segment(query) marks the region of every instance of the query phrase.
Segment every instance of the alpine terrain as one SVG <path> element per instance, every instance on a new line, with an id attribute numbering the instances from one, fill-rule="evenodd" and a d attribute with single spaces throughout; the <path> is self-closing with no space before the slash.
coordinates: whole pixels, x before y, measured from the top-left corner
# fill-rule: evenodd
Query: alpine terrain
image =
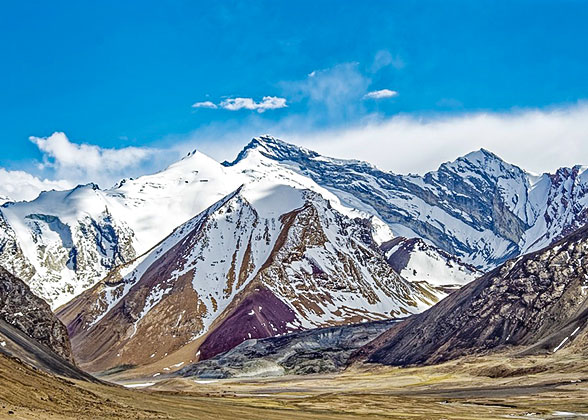
<path id="1" fill-rule="evenodd" d="M 60 309 L 58 315 L 67 324 L 79 363 L 91 370 L 101 370 L 121 364 L 133 365 L 157 362 L 161 359 L 171 360 L 187 345 L 190 349 L 177 364 L 189 363 L 196 358 L 205 359 L 227 350 L 248 339 L 272 336 L 308 328 L 398 317 L 422 311 L 436 302 L 444 294 L 425 283 L 411 283 L 399 276 L 386 261 L 372 235 L 373 225 L 366 219 L 348 217 L 333 208 L 329 202 L 313 191 L 273 183 L 269 189 L 263 184 L 251 183 L 239 188 L 175 230 L 171 235 L 147 253 L 126 266 L 114 271 L 102 282 Z"/>

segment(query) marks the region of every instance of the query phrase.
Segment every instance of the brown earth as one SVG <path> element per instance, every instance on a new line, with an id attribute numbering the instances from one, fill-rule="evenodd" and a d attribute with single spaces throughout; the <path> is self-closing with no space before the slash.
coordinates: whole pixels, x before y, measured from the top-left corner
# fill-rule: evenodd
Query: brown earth
<path id="1" fill-rule="evenodd" d="M 0 354 L 0 418 L 65 420 L 76 419 L 232 419 L 284 420 L 299 419 L 497 419 L 503 418 L 556 419 L 574 418 L 588 412 L 588 365 L 585 358 L 568 351 L 554 356 L 540 356 L 513 358 L 502 355 L 480 358 L 464 358 L 436 366 L 405 368 L 362 366 L 337 375 L 306 376 L 224 381 L 198 383 L 191 379 L 169 379 L 161 381 L 149 389 L 141 390 L 63 379 L 34 370 L 13 359 Z M 147 382 L 138 379 L 134 383 Z M 576 413 L 566 415 L 561 412 Z"/>

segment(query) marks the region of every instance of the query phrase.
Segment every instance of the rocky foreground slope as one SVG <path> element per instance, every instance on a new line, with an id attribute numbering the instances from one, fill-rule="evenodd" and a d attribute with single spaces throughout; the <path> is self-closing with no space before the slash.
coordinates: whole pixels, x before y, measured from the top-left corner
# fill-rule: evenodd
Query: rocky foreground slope
<path id="1" fill-rule="evenodd" d="M 572 346 L 584 353 L 588 348 L 587 336 L 588 312 L 588 227 L 584 227 L 551 246 L 531 254 L 509 261 L 454 293 L 432 308 L 395 325 L 376 340 L 364 347 L 357 356 L 370 362 L 392 365 L 433 364 L 466 355 L 502 349 L 511 349 L 525 354 L 536 353 L 552 354 Z"/>
<path id="2" fill-rule="evenodd" d="M 4 269 L 0 267 L 0 322 L 4 322 L 5 329 L 9 328 L 5 324 L 18 330 L 31 339 L 46 347 L 65 360 L 73 363 L 73 359 L 70 342 L 66 328 L 52 312 L 48 304 L 42 299 L 34 295 L 26 284 Z"/>
<path id="3" fill-rule="evenodd" d="M 37 373 L 40 382 L 45 374 L 61 376 L 85 381 L 96 382 L 94 378 L 77 368 L 74 362 L 69 338 L 65 326 L 57 319 L 46 302 L 32 293 L 26 284 L 0 267 L 0 365 L 4 362 L 20 366 L 17 370 L 8 374 L 0 375 L 2 384 L 0 388 L 5 388 L 22 383 L 23 377 L 32 367 Z M 26 389 L 18 389 L 18 393 L 24 393 Z"/>

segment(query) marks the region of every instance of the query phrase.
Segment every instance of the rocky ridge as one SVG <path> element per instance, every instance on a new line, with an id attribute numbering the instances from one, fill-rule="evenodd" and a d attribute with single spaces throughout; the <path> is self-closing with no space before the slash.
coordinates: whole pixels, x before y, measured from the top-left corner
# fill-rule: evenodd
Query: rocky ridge
<path id="1" fill-rule="evenodd" d="M 189 377 L 214 378 L 276 376 L 287 374 L 310 374 L 336 372 L 346 367 L 349 358 L 355 350 L 371 341 L 389 328 L 395 321 L 378 321 L 358 324 L 320 328 L 299 332 L 291 333 L 284 336 L 247 340 L 230 350 L 214 357 L 182 368 L 177 374 Z"/>
<path id="2" fill-rule="evenodd" d="M 588 226 L 580 229 L 553 245 L 533 253 L 511 260 L 454 293 L 430 309 L 394 326 L 373 342 L 364 347 L 357 356 L 368 361 L 392 365 L 434 364 L 469 354 L 508 349 L 521 353 L 538 353 L 549 354 L 580 345 L 579 350 L 585 352 L 588 320 Z"/>
<path id="3" fill-rule="evenodd" d="M 532 175 L 517 166 L 505 162 L 494 154 L 484 149 L 470 153 L 453 161 L 442 164 L 438 170 L 422 175 L 399 175 L 381 170 L 366 162 L 330 158 L 267 136 L 253 140 L 239 155 L 235 161 L 223 163 L 229 168 L 255 155 L 261 155 L 308 177 L 337 196 L 344 205 L 362 210 L 385 221 L 396 236 L 411 238 L 418 237 L 484 271 L 492 268 L 512 257 L 539 249 L 550 244 L 586 223 L 588 173 L 585 167 L 561 168 L 554 174 Z"/>

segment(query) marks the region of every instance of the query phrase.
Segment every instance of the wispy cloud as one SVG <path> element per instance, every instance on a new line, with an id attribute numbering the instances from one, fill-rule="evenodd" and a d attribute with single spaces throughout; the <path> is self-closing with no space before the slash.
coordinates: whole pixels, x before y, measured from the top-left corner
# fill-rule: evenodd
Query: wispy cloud
<path id="1" fill-rule="evenodd" d="M 221 108 L 232 111 L 237 111 L 242 109 L 253 110 L 262 113 L 268 110 L 278 109 L 287 107 L 286 99 L 284 98 L 273 96 L 264 96 L 260 102 L 257 102 L 251 98 L 241 98 L 241 97 L 225 99 L 220 104 Z"/>
<path id="2" fill-rule="evenodd" d="M 201 102 L 197 102 L 192 105 L 193 108 L 207 108 L 214 109 L 218 108 L 216 104 L 211 101 L 203 101 Z"/>
<path id="3" fill-rule="evenodd" d="M 372 81 L 360 71 L 358 63 L 343 63 L 330 68 L 312 71 L 305 79 L 291 82 L 282 83 L 284 89 L 295 101 L 306 103 L 309 115 L 322 119 L 337 120 L 348 120 L 362 113 L 361 99 Z"/>
<path id="4" fill-rule="evenodd" d="M 398 92 L 393 90 L 387 89 L 380 89 L 382 90 L 377 90 L 368 92 L 368 93 L 363 96 L 363 99 L 378 99 L 389 98 L 394 97 L 398 95 Z"/>
<path id="5" fill-rule="evenodd" d="M 377 72 L 383 68 L 390 66 L 398 70 L 405 68 L 405 63 L 403 59 L 398 55 L 392 55 L 391 51 L 385 50 L 381 50 L 376 53 L 371 68 L 371 72 Z"/>

